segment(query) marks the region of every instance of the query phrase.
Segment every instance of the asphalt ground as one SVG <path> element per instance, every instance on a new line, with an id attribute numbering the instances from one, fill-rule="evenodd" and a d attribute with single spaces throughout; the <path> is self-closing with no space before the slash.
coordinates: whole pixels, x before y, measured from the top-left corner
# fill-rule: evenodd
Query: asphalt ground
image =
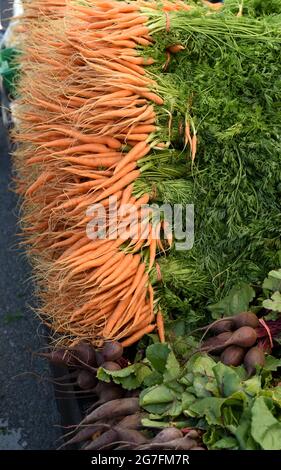
<path id="1" fill-rule="evenodd" d="M 20 240 L 18 223 L 19 203 L 15 194 L 12 190 L 12 170 L 6 131 L 0 120 L 0 450 L 31 449 L 44 450 L 57 448 L 57 440 L 61 434 L 60 424 L 61 420 L 57 407 L 53 385 L 47 380 L 51 375 L 47 361 L 34 356 L 33 352 L 44 350 L 47 346 L 47 335 L 45 330 L 31 308 L 35 303 L 33 294 L 32 273 L 24 252 L 19 245 Z M 3 19 L 10 16 L 9 1 L 0 0 L 2 26 L 8 23 Z"/>

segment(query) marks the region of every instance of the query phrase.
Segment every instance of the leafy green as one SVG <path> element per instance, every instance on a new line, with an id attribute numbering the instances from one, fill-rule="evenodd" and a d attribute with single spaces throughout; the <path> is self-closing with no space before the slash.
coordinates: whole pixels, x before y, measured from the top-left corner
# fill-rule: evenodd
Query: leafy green
<path id="1" fill-rule="evenodd" d="M 223 316 L 229 316 L 234 315 L 240 313 L 249 309 L 249 305 L 255 296 L 255 292 L 252 287 L 245 283 L 240 283 L 232 288 L 227 296 L 220 301 L 208 307 L 211 312 L 213 318 L 215 319 L 219 318 Z"/>
<path id="2" fill-rule="evenodd" d="M 265 371 L 276 371 L 280 366 L 281 368 L 281 359 L 275 358 L 274 356 L 268 355 L 266 358 L 264 368 Z"/>
<path id="3" fill-rule="evenodd" d="M 181 375 L 181 368 L 173 352 L 168 344 L 155 343 L 146 348 L 146 360 L 132 364 L 127 367 L 117 371 L 112 371 L 99 367 L 97 374 L 98 379 L 109 383 L 112 379 L 117 384 L 121 384 L 123 388 L 130 390 L 138 388 L 143 384 L 147 387 L 155 388 L 155 386 L 165 383 L 173 382 Z M 179 389 L 180 385 L 178 384 L 175 388 Z M 174 382 L 171 387 L 175 386 Z"/>
<path id="4" fill-rule="evenodd" d="M 102 381 L 109 382 L 112 380 L 117 384 L 121 384 L 124 389 L 130 390 L 138 388 L 151 373 L 151 369 L 147 365 L 143 364 L 136 363 L 120 370 L 114 371 L 110 371 L 100 367 L 97 373 L 97 378 Z"/>
<path id="5" fill-rule="evenodd" d="M 281 387 L 272 385 L 271 372 L 276 370 L 281 364 L 281 360 L 267 355 L 265 368 L 253 377 L 248 378 L 243 367 L 230 367 L 216 361 L 206 354 L 199 353 L 195 354 L 184 364 L 180 364 L 174 354 L 170 345 L 157 343 L 148 347 L 146 351 L 146 358 L 119 371 L 106 371 L 101 367 L 98 372 L 98 378 L 107 381 L 112 380 L 127 389 L 140 388 L 140 407 L 149 414 L 143 419 L 143 426 L 154 428 L 161 428 L 171 425 L 179 427 L 195 426 L 206 431 L 203 438 L 204 442 L 209 449 L 245 449 L 249 450 L 270 449 L 281 449 Z"/>
<path id="6" fill-rule="evenodd" d="M 281 421 L 274 418 L 272 412 L 269 408 L 264 397 L 258 397 L 255 401 L 252 408 L 252 413 L 251 432 L 253 437 L 258 444 L 260 444 L 261 448 L 265 450 L 281 450 Z"/>
<path id="7" fill-rule="evenodd" d="M 162 346 L 158 344 L 153 344 L 146 349 L 146 356 L 155 370 L 161 373 L 165 370 L 168 357 L 170 353 L 171 352 L 169 346 L 164 344 L 163 346 Z"/>
<path id="8" fill-rule="evenodd" d="M 277 269 L 279 270 L 273 270 L 269 272 L 268 276 L 264 281 L 262 285 L 263 288 L 274 292 L 276 291 L 280 291 L 281 289 L 281 269 Z"/>
<path id="9" fill-rule="evenodd" d="M 148 157 L 150 168 L 142 173 L 143 192 L 156 193 L 158 203 L 172 202 L 193 203 L 195 212 L 195 238 L 192 248 L 184 252 L 177 251 L 173 245 L 167 257 L 158 257 L 162 278 L 158 283 L 153 279 L 163 309 L 177 318 L 189 319 L 191 323 L 203 323 L 209 314 L 216 318 L 237 313 L 248 308 L 254 294 L 252 288 L 261 285 L 267 273 L 280 264 L 281 186 L 280 154 L 281 150 L 280 132 L 281 112 L 279 104 L 281 100 L 280 29 L 281 12 L 279 0 L 226 0 L 223 10 L 218 14 L 206 15 L 206 9 L 199 5 L 194 12 L 174 12 L 171 30 L 166 32 L 165 19 L 160 11 L 154 13 L 151 28 L 154 44 L 148 51 L 158 60 L 150 68 L 165 101 L 165 110 L 157 108 L 157 124 L 159 128 L 159 138 L 171 144 L 167 150 L 159 152 L 153 151 Z M 196 129 L 198 140 L 197 154 L 193 163 L 184 139 L 184 128 L 187 119 Z M 165 47 L 174 43 L 183 45 L 185 49 L 171 58 L 168 70 L 162 71 L 166 60 Z M 169 177 L 159 171 L 164 164 L 174 168 Z M 177 176 L 175 170 L 184 166 L 186 171 Z M 243 15 L 240 19 L 236 16 L 242 4 Z M 241 287 L 241 296 L 235 289 Z M 221 303 L 230 294 L 231 299 Z"/>
<path id="10" fill-rule="evenodd" d="M 263 307 L 267 309 L 271 310 L 275 312 L 280 312 L 281 314 L 281 293 L 279 292 L 274 292 L 271 297 L 270 299 L 267 299 L 263 301 Z"/>

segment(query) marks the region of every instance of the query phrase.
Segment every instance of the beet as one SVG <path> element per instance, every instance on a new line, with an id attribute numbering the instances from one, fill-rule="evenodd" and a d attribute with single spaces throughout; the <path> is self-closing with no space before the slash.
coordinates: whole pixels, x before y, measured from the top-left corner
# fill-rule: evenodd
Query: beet
<path id="1" fill-rule="evenodd" d="M 255 374 L 257 366 L 263 367 L 265 363 L 265 355 L 262 349 L 256 346 L 250 349 L 246 354 L 244 358 L 244 365 L 247 372 L 249 376 L 251 376 Z"/>
<path id="2" fill-rule="evenodd" d="M 243 312 L 233 317 L 232 321 L 236 330 L 244 326 L 248 326 L 253 328 L 257 328 L 259 325 L 259 320 L 257 316 L 252 312 Z"/>
<path id="3" fill-rule="evenodd" d="M 102 351 L 101 351 L 105 361 L 115 361 L 121 358 L 123 354 L 123 347 L 119 342 L 115 341 L 113 342 L 106 342 L 103 347 Z"/>
<path id="4" fill-rule="evenodd" d="M 222 363 L 228 366 L 239 366 L 243 361 L 243 359 L 245 355 L 245 349 L 239 346 L 235 345 L 231 345 L 226 348 L 222 353 L 220 359 Z"/>
<path id="5" fill-rule="evenodd" d="M 101 366 L 104 361 L 105 363 L 105 359 L 103 355 L 100 351 L 95 351 L 95 354 L 97 367 L 100 367 Z"/>
<path id="6" fill-rule="evenodd" d="M 76 359 L 78 364 L 80 365 L 91 366 L 96 366 L 96 354 L 94 349 L 92 345 L 83 341 L 79 343 L 69 351 L 75 358 Z"/>
<path id="7" fill-rule="evenodd" d="M 141 432 L 134 429 L 130 429 L 121 427 L 120 425 L 117 425 L 112 428 L 117 432 L 118 437 L 118 441 L 125 443 L 136 445 L 141 445 L 147 443 L 147 439 Z"/>
<path id="8" fill-rule="evenodd" d="M 237 329 L 243 326 L 249 326 L 256 329 L 259 325 L 259 321 L 257 316 L 252 312 L 243 312 L 234 316 L 226 317 L 222 318 L 215 321 L 206 327 L 203 337 L 210 331 L 216 334 L 221 332 L 220 326 L 222 323 L 222 331 L 228 331 L 232 329 Z M 231 323 L 225 323 L 229 321 Z M 230 327 L 231 324 L 231 329 Z"/>
<path id="9" fill-rule="evenodd" d="M 161 443 L 171 441 L 177 439 L 184 437 L 183 436 L 182 432 L 177 428 L 173 427 L 168 427 L 163 429 L 153 438 L 152 443 Z"/>
<path id="10" fill-rule="evenodd" d="M 118 438 L 117 430 L 111 429 L 100 435 L 100 436 L 93 440 L 88 443 L 87 444 L 84 448 L 84 450 L 100 450 L 104 448 L 108 449 L 112 448 L 115 444 L 115 443 Z"/>
<path id="11" fill-rule="evenodd" d="M 180 438 L 171 440 L 166 442 L 158 442 L 156 443 L 152 442 L 148 444 L 139 447 L 139 449 L 144 450 L 148 450 L 152 449 L 159 450 L 161 449 L 166 450 L 188 450 L 197 447 L 198 445 L 196 441 L 185 436 Z"/>
<path id="12" fill-rule="evenodd" d="M 120 426 L 123 428 L 135 429 L 137 430 L 142 428 L 142 417 L 141 413 L 134 413 L 136 414 L 129 415 L 124 417 L 118 424 L 118 426 Z"/>
<path id="13" fill-rule="evenodd" d="M 107 401 L 101 405 L 85 417 L 80 424 L 81 425 L 91 424 L 99 420 L 102 420 L 110 418 L 116 418 L 129 415 L 134 414 L 140 410 L 139 405 L 139 398 L 122 398 L 120 399 L 116 399 L 109 401 Z"/>
<path id="14" fill-rule="evenodd" d="M 43 357 L 47 359 L 54 364 L 58 365 L 59 366 L 73 366 L 77 364 L 77 363 L 74 357 L 70 354 L 68 350 L 62 349 L 56 349 L 54 350 L 53 350 L 49 353 L 36 353 L 38 356 Z"/>
<path id="15" fill-rule="evenodd" d="M 217 335 L 224 332 L 228 332 L 233 330 L 233 321 L 231 320 L 223 320 L 218 323 L 216 323 L 210 328 L 210 332 L 215 335 Z"/>
<path id="16" fill-rule="evenodd" d="M 89 371 L 85 370 L 80 370 L 77 379 L 77 384 L 81 389 L 86 390 L 91 390 L 97 385 L 98 381 L 94 374 Z"/>
<path id="17" fill-rule="evenodd" d="M 240 346 L 244 348 L 248 348 L 253 346 L 255 343 L 257 339 L 257 334 L 256 330 L 248 326 L 243 326 L 232 333 L 230 338 L 226 341 L 225 346 L 235 345 Z"/>
<path id="18" fill-rule="evenodd" d="M 91 411 L 104 403 L 108 402 L 109 401 L 119 399 L 123 397 L 125 393 L 125 390 L 120 386 L 116 384 L 103 382 L 99 382 L 93 391 L 96 394 L 99 399 L 92 405 L 88 411 Z"/>
<path id="19" fill-rule="evenodd" d="M 86 427 L 81 429 L 75 436 L 71 438 L 66 442 L 61 445 L 57 450 L 61 449 L 69 445 L 77 444 L 87 440 L 91 438 L 94 433 L 98 431 L 101 431 L 102 427 L 100 424 L 94 424 L 96 425 L 88 426 Z"/>
<path id="20" fill-rule="evenodd" d="M 226 342 L 227 341 L 231 338 L 232 334 L 232 332 L 224 332 L 216 336 L 209 338 L 203 342 L 201 350 L 203 350 L 210 351 L 215 354 L 217 353 L 218 354 L 222 352 L 225 346 Z"/>
<path id="21" fill-rule="evenodd" d="M 191 429 L 191 430 L 185 433 L 185 436 L 189 437 L 191 439 L 195 439 L 195 440 L 200 438 L 200 436 L 199 432 L 195 429 Z"/>
<path id="22" fill-rule="evenodd" d="M 115 362 L 109 361 L 104 362 L 101 366 L 103 368 L 110 371 L 114 371 L 121 370 L 121 366 Z"/>

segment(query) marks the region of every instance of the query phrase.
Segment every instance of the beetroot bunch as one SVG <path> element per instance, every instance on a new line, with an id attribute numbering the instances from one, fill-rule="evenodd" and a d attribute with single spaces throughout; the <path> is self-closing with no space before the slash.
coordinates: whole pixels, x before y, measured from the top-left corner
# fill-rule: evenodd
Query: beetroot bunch
<path id="1" fill-rule="evenodd" d="M 76 380 L 76 385 L 83 390 L 92 390 L 99 384 L 96 375 L 97 371 L 100 366 L 108 370 L 119 370 L 128 363 L 123 357 L 123 347 L 118 341 L 110 342 L 106 342 L 101 350 L 94 349 L 94 347 L 89 343 L 82 341 L 71 348 L 64 348 L 56 349 L 48 353 L 40 353 L 39 355 L 47 358 L 50 362 L 59 366 L 65 366 L 73 369 Z"/>
<path id="2" fill-rule="evenodd" d="M 218 356 L 221 362 L 229 366 L 237 366 L 244 364 L 246 370 L 249 376 L 255 373 L 257 366 L 263 366 L 265 361 L 265 357 L 263 349 L 257 344 L 258 336 L 258 329 L 260 325 L 258 317 L 252 312 L 243 312 L 238 315 L 217 320 L 207 327 L 205 334 L 209 331 L 212 335 L 202 343 L 202 350 Z"/>

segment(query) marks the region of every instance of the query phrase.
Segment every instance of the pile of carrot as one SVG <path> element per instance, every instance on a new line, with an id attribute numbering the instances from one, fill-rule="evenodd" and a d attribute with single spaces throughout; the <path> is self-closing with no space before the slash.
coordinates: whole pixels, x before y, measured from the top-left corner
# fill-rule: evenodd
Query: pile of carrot
<path id="1" fill-rule="evenodd" d="M 26 32 L 21 58 L 22 74 L 18 89 L 19 97 L 16 104 L 16 126 L 13 132 L 17 147 L 15 154 L 15 164 L 17 172 L 17 190 L 23 199 L 21 220 L 27 251 L 33 264 L 39 300 L 39 313 L 61 343 L 71 345 L 82 339 L 97 345 L 108 339 L 120 340 L 124 346 L 129 346 L 157 327 L 161 341 L 165 340 L 163 319 L 149 279 L 158 249 L 164 250 L 160 240 L 161 222 L 155 230 L 148 212 L 144 229 L 141 219 L 141 205 L 149 203 L 149 194 L 134 197 L 133 187 L 141 172 L 138 163 L 154 149 L 162 149 L 168 145 L 157 138 L 156 120 L 158 111 L 166 112 L 163 98 L 158 94 L 154 77 L 147 69 L 156 61 L 148 54 L 153 41 L 148 25 L 149 15 L 160 9 L 158 3 L 141 0 L 127 2 L 112 0 L 90 0 L 82 3 L 65 0 L 25 0 L 25 15 L 22 22 Z M 95 204 L 102 205 L 107 215 L 105 239 L 90 239 L 86 230 L 93 217 L 87 210 Z M 190 6 L 180 0 L 163 0 L 162 7 L 169 22 L 168 12 L 175 10 L 190 10 Z M 133 233 L 127 235 L 128 213 L 118 210 L 126 204 L 133 205 L 138 210 Z M 110 201 L 114 195 L 119 218 L 114 233 L 109 233 Z M 193 160 L 196 152 L 196 135 L 192 137 L 187 133 L 186 144 L 191 143 Z"/>
<path id="2" fill-rule="evenodd" d="M 162 105 L 163 99 L 151 91 L 154 82 L 145 74 L 145 66 L 153 61 L 139 56 L 136 46 L 151 44 L 145 17 L 139 15 L 137 4 L 112 1 L 93 1 L 87 6 L 59 1 L 49 2 L 32 2 L 32 9 L 26 8 L 26 19 L 31 26 L 26 37 L 22 58 L 23 70 L 16 113 L 19 124 L 14 131 L 14 137 L 18 144 L 15 159 L 18 174 L 17 189 L 24 199 L 22 206 L 22 225 L 31 259 L 34 265 L 40 301 L 39 312 L 56 333 L 60 333 L 60 341 L 72 344 L 82 338 L 97 344 L 108 338 L 122 340 L 124 346 L 130 345 L 155 328 L 153 290 L 149 281 L 149 270 L 153 265 L 156 252 L 156 242 L 149 231 L 147 239 L 138 238 L 140 218 L 136 224 L 136 237 L 128 240 L 119 234 L 126 231 L 126 213 L 118 218 L 118 237 L 90 240 L 85 229 L 92 216 L 86 216 L 86 210 L 95 203 L 102 204 L 108 211 L 109 198 L 115 195 L 119 207 L 130 202 L 138 208 L 150 200 L 147 194 L 137 200 L 132 194 L 133 184 L 140 173 L 136 162 L 150 152 L 149 136 L 155 129 L 155 115 L 154 104 Z M 64 5 L 64 18 L 47 18 L 47 3 L 49 8 Z M 143 245 L 149 246 L 150 258 L 148 264 L 143 260 L 140 251 Z M 46 12 L 39 21 L 33 21 L 36 3 L 39 11 Z"/>

